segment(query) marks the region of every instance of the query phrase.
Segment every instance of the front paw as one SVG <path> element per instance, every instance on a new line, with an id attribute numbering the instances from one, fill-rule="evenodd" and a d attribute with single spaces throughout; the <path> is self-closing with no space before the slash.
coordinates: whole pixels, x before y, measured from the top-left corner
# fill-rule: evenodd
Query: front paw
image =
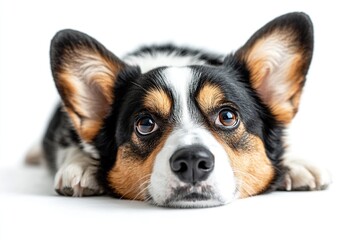
<path id="1" fill-rule="evenodd" d="M 288 161 L 283 164 L 288 170 L 284 177 L 283 182 L 279 190 L 294 191 L 325 190 L 332 182 L 330 174 L 327 170 L 314 165 L 308 163 L 304 161 Z"/>
<path id="2" fill-rule="evenodd" d="M 87 196 L 100 195 L 104 192 L 97 182 L 96 178 L 97 166 L 83 164 L 80 162 L 72 162 L 62 166 L 58 171 L 55 176 L 55 190 L 58 194 L 66 196 L 71 196 L 78 197 Z"/>

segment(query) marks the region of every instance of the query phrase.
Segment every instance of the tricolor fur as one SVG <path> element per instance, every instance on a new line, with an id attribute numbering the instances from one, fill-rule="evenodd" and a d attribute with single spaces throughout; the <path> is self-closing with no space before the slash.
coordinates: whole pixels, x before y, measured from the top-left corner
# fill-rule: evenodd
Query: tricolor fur
<path id="1" fill-rule="evenodd" d="M 170 45 L 145 47 L 127 56 L 121 60 L 94 39 L 85 34 L 72 30 L 63 30 L 56 34 L 51 44 L 51 64 L 53 76 L 62 101 L 50 123 L 43 142 L 45 156 L 55 173 L 55 188 L 58 194 L 80 196 L 107 193 L 117 197 L 148 201 L 156 205 L 176 207 L 200 207 L 226 204 L 237 198 L 243 198 L 276 189 L 320 189 L 330 182 L 326 174 L 309 165 L 284 161 L 285 144 L 283 140 L 283 132 L 298 111 L 299 101 L 311 60 L 313 49 L 313 29 L 309 17 L 302 13 L 290 13 L 275 19 L 256 32 L 245 45 L 232 54 L 222 56 L 188 48 L 181 48 Z"/>

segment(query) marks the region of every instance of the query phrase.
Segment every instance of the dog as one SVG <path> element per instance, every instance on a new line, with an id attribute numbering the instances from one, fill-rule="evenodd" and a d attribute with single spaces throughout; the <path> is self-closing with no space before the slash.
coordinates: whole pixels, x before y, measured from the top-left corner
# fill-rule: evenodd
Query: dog
<path id="1" fill-rule="evenodd" d="M 257 31 L 243 46 L 233 53 L 223 56 L 196 49 L 165 45 L 144 47 L 120 59 L 93 38 L 83 33 L 69 29 L 58 32 L 51 41 L 50 57 L 53 79 L 62 100 L 52 117 L 42 142 L 42 151 L 48 165 L 55 175 L 54 185 L 57 194 L 76 197 L 108 194 L 119 198 L 146 201 L 158 206 L 171 207 L 209 207 L 227 204 L 235 199 L 248 197 L 275 190 L 323 190 L 331 183 L 329 172 L 305 162 L 297 162 L 284 159 L 285 148 L 284 131 L 297 113 L 300 99 L 313 53 L 313 27 L 309 16 L 304 13 L 294 12 L 276 18 Z"/>

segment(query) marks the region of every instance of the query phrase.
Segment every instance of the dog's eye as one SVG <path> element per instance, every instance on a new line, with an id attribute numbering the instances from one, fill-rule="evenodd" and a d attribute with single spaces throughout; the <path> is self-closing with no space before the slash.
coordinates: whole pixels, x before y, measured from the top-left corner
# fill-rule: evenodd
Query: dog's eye
<path id="1" fill-rule="evenodd" d="M 152 118 L 147 116 L 148 117 L 143 117 L 138 120 L 135 125 L 136 131 L 141 135 L 148 135 L 152 133 L 158 129 L 158 125 L 156 123 Z"/>
<path id="2" fill-rule="evenodd" d="M 220 111 L 215 121 L 215 124 L 220 126 L 227 127 L 233 127 L 237 125 L 238 121 L 238 116 L 234 111 L 227 109 L 225 109 Z"/>

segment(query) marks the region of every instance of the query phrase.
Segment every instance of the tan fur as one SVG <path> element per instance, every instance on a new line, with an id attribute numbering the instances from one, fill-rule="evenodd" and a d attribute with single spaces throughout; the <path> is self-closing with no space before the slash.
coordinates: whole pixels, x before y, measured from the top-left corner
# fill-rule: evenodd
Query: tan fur
<path id="1" fill-rule="evenodd" d="M 290 67 L 287 72 L 285 79 L 287 80 L 286 84 L 288 88 L 287 92 L 283 96 L 281 100 L 287 104 L 281 104 L 281 102 L 276 102 L 272 103 L 271 108 L 273 113 L 277 118 L 281 122 L 288 124 L 295 116 L 298 110 L 301 95 L 302 91 L 302 83 L 305 79 L 305 78 L 301 71 L 305 63 L 303 58 L 301 54 L 295 53 L 291 60 Z"/>
<path id="2" fill-rule="evenodd" d="M 197 97 L 197 101 L 203 111 L 206 112 L 221 104 L 224 100 L 224 95 L 220 88 L 215 85 L 211 84 L 205 84 L 200 90 Z"/>
<path id="3" fill-rule="evenodd" d="M 116 162 L 114 166 L 108 174 L 107 178 L 110 186 L 114 191 L 116 193 L 126 199 L 139 200 L 143 201 L 146 200 L 147 189 L 150 179 L 156 156 L 163 147 L 168 136 L 168 134 L 164 134 L 162 138 L 159 143 L 146 159 L 143 159 L 132 151 L 130 144 L 126 144 L 118 149 Z M 141 142 L 137 139 L 135 143 L 141 145 Z M 134 133 L 132 137 L 133 140 L 137 138 Z"/>
<path id="4" fill-rule="evenodd" d="M 172 103 L 171 99 L 165 91 L 161 89 L 153 89 L 146 93 L 146 94 L 144 102 L 144 106 L 149 110 L 156 113 L 160 113 L 161 115 L 165 117 L 170 115 L 170 114 Z"/>
<path id="5" fill-rule="evenodd" d="M 251 196 L 256 195 L 266 190 L 269 185 L 274 177 L 274 170 L 272 165 L 270 161 L 267 157 L 264 145 L 260 138 L 254 135 L 249 134 L 248 136 L 247 145 L 245 149 L 236 149 L 230 148 L 228 144 L 221 140 L 220 141 L 227 153 L 230 159 L 230 163 L 232 167 L 235 177 L 237 180 L 237 189 L 240 194 L 240 198 L 245 198 Z"/>
<path id="6" fill-rule="evenodd" d="M 266 154 L 266 151 L 263 143 L 260 138 L 247 132 L 243 124 L 242 124 L 229 135 L 224 135 L 221 133 L 214 130 L 212 132 L 213 135 L 224 148 L 230 159 L 230 163 L 237 181 L 237 189 L 240 193 L 240 197 L 243 198 L 258 194 L 264 191 L 269 185 L 273 179 L 275 173 L 272 165 Z M 198 97 L 199 104 L 202 111 L 206 112 L 206 108 L 216 107 L 219 104 L 209 105 L 209 103 L 213 103 L 212 95 L 208 94 L 210 92 L 202 89 L 199 95 L 203 92 L 202 97 Z M 207 90 L 211 89 L 215 96 L 222 96 L 221 90 L 210 85 Z M 233 143 L 233 144 L 241 142 L 240 146 L 236 149 L 230 147 L 229 142 Z M 221 97 L 217 99 L 223 101 Z"/>
<path id="7" fill-rule="evenodd" d="M 269 106 L 272 112 L 278 121 L 287 124 L 291 122 L 297 111 L 303 82 L 305 78 L 303 71 L 305 64 L 307 60 L 302 51 L 294 43 L 295 41 L 289 32 L 276 31 L 271 33 L 259 39 L 247 49 L 238 52 L 239 57 L 245 61 L 250 71 L 250 78 L 253 88 L 257 91 L 263 102 Z"/>
<path id="8" fill-rule="evenodd" d="M 77 132 L 82 139 L 87 142 L 91 142 L 98 133 L 103 124 L 103 120 L 108 113 L 114 97 L 113 91 L 116 75 L 123 67 L 120 63 L 101 55 L 100 53 L 93 49 L 81 49 L 68 51 L 63 58 L 66 63 L 57 74 L 58 78 L 57 84 L 65 105 L 65 108 Z"/>
<path id="9" fill-rule="evenodd" d="M 37 144 L 37 145 L 32 146 L 27 153 L 25 159 L 25 163 L 29 165 L 39 165 L 43 163 L 45 163 L 45 158 L 43 148 L 41 144 Z"/>

